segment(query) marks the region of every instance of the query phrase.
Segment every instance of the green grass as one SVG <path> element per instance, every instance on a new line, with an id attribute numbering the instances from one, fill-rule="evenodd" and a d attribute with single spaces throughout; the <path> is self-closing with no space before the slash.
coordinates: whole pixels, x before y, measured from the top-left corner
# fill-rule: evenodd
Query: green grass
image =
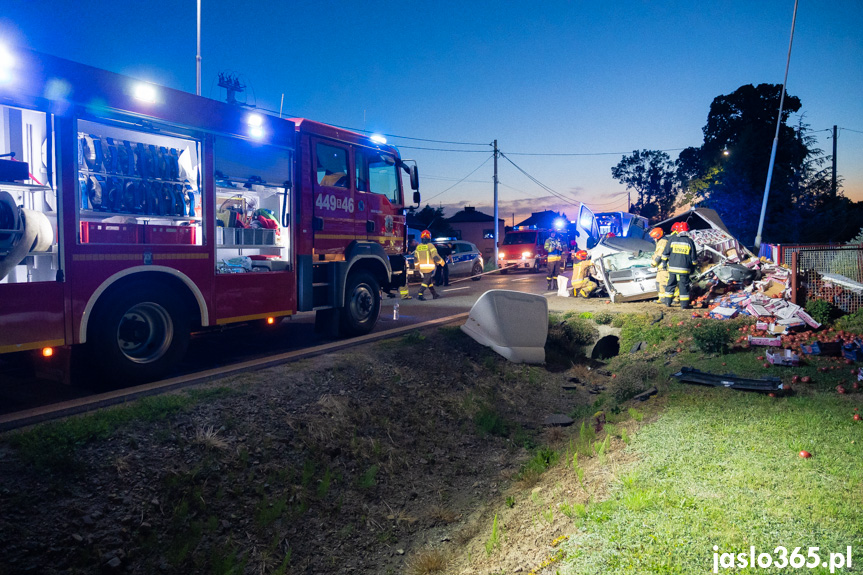
<path id="1" fill-rule="evenodd" d="M 474 416 L 474 422 L 477 428 L 484 434 L 505 437 L 509 435 L 510 427 L 506 420 L 494 411 L 493 408 L 487 405 L 483 405 Z"/>
<path id="2" fill-rule="evenodd" d="M 836 396 L 820 395 L 780 399 L 713 388 L 673 387 L 659 420 L 643 427 L 630 444 L 640 459 L 630 468 L 622 471 L 609 499 L 587 506 L 585 517 L 567 507 L 579 530 L 566 542 L 567 557 L 560 566 L 560 574 L 591 573 L 712 573 L 714 544 L 720 553 L 747 552 L 752 544 L 758 552 L 772 552 L 779 544 L 791 551 L 796 547 L 819 546 L 823 560 L 831 552 L 844 552 L 849 544 L 857 555 L 863 544 L 860 498 L 863 493 L 863 425 L 852 420 L 853 408 L 863 403 Z M 751 569 L 722 571 L 736 573 L 780 573 L 788 570 Z M 797 455 L 803 448 L 814 455 L 806 460 Z M 854 557 L 854 572 L 860 572 L 861 558 Z M 818 567 L 805 573 L 825 573 L 830 570 Z"/>
<path id="3" fill-rule="evenodd" d="M 358 481 L 358 486 L 363 489 L 369 489 L 373 487 L 377 484 L 377 474 L 379 470 L 379 466 L 375 465 L 372 465 L 361 475 Z"/>
<path id="4" fill-rule="evenodd" d="M 560 454 L 552 449 L 545 447 L 538 449 L 534 456 L 522 466 L 519 475 L 520 479 L 535 479 L 545 471 L 556 464 L 558 462 Z"/>
<path id="5" fill-rule="evenodd" d="M 187 408 L 200 400 L 186 393 L 144 398 L 130 405 L 111 409 L 101 410 L 94 413 L 57 422 L 48 423 L 23 432 L 17 433 L 9 437 L 10 444 L 17 449 L 22 460 L 39 468 L 55 471 L 71 471 L 77 467 L 76 454 L 77 448 L 92 441 L 109 437 L 117 430 L 136 421 L 149 422 L 158 421 Z"/>
<path id="6" fill-rule="evenodd" d="M 499 524 L 498 517 L 496 513 L 493 520 L 492 530 L 488 540 L 484 543 L 485 550 L 487 555 L 491 555 L 496 548 L 500 548 L 502 536 L 502 528 Z"/>

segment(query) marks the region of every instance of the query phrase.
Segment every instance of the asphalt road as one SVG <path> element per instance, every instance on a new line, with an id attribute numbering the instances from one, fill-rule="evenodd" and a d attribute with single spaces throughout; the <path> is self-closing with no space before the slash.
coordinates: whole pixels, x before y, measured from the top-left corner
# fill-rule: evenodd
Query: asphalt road
<path id="1" fill-rule="evenodd" d="M 193 335 L 186 358 L 171 376 L 177 376 L 322 344 L 333 340 L 314 331 L 314 312 L 284 318 L 278 325 L 267 326 L 260 323 L 228 327 L 222 330 Z M 380 317 L 374 332 L 380 332 L 468 311 L 479 296 L 489 289 L 507 289 L 533 293 L 547 293 L 544 274 L 488 274 L 476 281 L 453 277 L 450 286 L 436 288 L 442 297 L 436 300 L 418 301 L 416 297 L 420 285 L 414 283 L 410 284 L 411 300 L 383 298 Z M 99 381 L 91 366 L 84 364 L 82 359 L 72 351 L 71 386 L 57 381 L 56 374 L 46 373 L 42 365 L 29 354 L 14 354 L 10 356 L 0 356 L 0 415 L 55 402 L 83 397 L 111 386 L 109 382 Z M 393 320 L 393 307 L 399 303 L 399 320 Z"/>
<path id="2" fill-rule="evenodd" d="M 517 272 L 504 275 L 493 273 L 482 276 L 478 282 L 467 278 L 452 277 L 450 286 L 436 288 L 441 295 L 440 299 L 420 301 L 416 297 L 420 284 L 410 283 L 411 300 L 384 297 L 380 315 L 374 333 L 468 312 L 479 297 L 488 290 L 503 289 L 543 295 L 548 297 L 550 311 L 595 311 L 602 309 L 613 311 L 631 311 L 660 310 L 656 303 L 648 302 L 611 304 L 607 298 L 590 298 L 558 297 L 556 293 L 548 290 L 544 273 Z M 260 322 L 253 324 L 230 326 L 218 331 L 194 334 L 185 359 L 169 377 L 184 375 L 320 345 L 334 340 L 314 331 L 315 313 L 307 312 L 285 318 L 276 325 L 268 326 Z M 57 381 L 56 373 L 46 373 L 42 360 L 34 361 L 34 356 L 15 354 L 0 357 L 0 415 L 76 398 L 118 387 L 115 382 L 100 381 L 92 368 L 73 350 L 71 365 L 71 385 Z M 394 320 L 393 307 L 399 304 L 399 318 Z"/>

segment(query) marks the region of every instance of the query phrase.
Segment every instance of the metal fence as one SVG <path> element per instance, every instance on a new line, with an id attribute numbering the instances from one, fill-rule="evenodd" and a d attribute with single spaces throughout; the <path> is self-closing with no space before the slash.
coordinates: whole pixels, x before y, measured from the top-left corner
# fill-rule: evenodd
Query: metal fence
<path id="1" fill-rule="evenodd" d="M 810 300 L 822 300 L 827 301 L 847 313 L 852 313 L 863 307 L 863 245 L 827 246 L 799 246 L 781 246 L 783 261 L 791 264 L 793 275 L 799 278 L 799 285 L 796 291 L 797 304 L 803 305 Z"/>

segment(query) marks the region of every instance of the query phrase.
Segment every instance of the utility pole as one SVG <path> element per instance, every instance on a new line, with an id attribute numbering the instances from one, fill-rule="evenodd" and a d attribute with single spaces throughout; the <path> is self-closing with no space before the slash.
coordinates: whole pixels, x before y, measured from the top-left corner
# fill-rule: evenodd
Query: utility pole
<path id="1" fill-rule="evenodd" d="M 201 0 L 197 0 L 197 42 L 196 65 L 196 95 L 201 96 L 201 65 L 202 61 L 201 52 Z"/>
<path id="2" fill-rule="evenodd" d="M 835 197 L 837 193 L 837 136 L 838 134 L 837 125 L 833 125 L 833 142 L 832 165 L 832 195 Z"/>
<path id="3" fill-rule="evenodd" d="M 761 245 L 763 227 L 774 165 L 780 130 L 782 123 L 782 116 L 787 79 L 789 66 L 798 6 L 798 0 L 795 0 L 789 44 L 788 52 L 786 62 L 785 74 L 781 90 L 780 102 L 775 137 L 774 137 L 763 198 L 761 212 L 757 232 L 754 243 L 755 248 L 759 249 Z"/>
<path id="4" fill-rule="evenodd" d="M 499 152 L 496 138 L 493 143 L 494 167 L 493 183 L 494 185 L 494 222 L 493 226 L 494 230 L 494 266 L 497 270 L 499 259 L 499 216 L 498 193 L 498 158 Z"/>

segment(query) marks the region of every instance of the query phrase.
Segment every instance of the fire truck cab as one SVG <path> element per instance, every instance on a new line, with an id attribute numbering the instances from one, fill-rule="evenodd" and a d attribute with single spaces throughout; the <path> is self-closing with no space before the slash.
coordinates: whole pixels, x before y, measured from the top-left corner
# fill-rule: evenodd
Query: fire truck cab
<path id="1" fill-rule="evenodd" d="M 547 264 L 547 253 L 545 249 L 545 242 L 552 230 L 548 229 L 539 229 L 535 226 L 516 226 L 505 233 L 503 241 L 498 253 L 500 273 L 505 274 L 510 270 L 526 270 L 532 273 L 536 273 L 544 269 Z M 565 248 L 564 262 L 566 262 L 569 249 L 569 241 L 564 230 L 555 230 Z"/>
<path id="2" fill-rule="evenodd" d="M 191 332 L 216 326 L 288 316 L 301 311 L 315 311 L 317 328 L 346 335 L 371 332 L 380 312 L 381 294 L 405 283 L 405 174 L 419 204 L 417 167 L 395 148 L 358 133 L 304 119 L 283 119 L 27 50 L 12 50 L 0 65 L 0 354 L 85 344 L 97 368 L 123 382 L 141 382 L 164 376 L 183 357 Z"/>

